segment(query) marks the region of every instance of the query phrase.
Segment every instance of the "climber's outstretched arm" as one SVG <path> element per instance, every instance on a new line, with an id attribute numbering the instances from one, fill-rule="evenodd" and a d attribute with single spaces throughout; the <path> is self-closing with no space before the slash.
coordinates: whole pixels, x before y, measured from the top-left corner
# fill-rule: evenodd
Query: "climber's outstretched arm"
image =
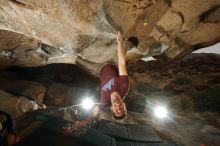
<path id="1" fill-rule="evenodd" d="M 118 63 L 119 75 L 128 75 L 126 65 L 126 59 L 125 54 L 126 54 L 124 49 L 123 46 L 123 41 L 122 36 L 120 32 L 117 33 L 118 51 L 117 49 Z"/>

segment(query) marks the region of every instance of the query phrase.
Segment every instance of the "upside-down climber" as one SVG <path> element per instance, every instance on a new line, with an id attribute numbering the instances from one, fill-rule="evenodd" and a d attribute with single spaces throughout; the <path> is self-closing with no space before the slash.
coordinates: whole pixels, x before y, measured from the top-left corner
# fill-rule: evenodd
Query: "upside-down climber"
<path id="1" fill-rule="evenodd" d="M 103 64 L 91 62 L 82 58 L 79 55 L 76 59 L 76 64 L 89 72 L 94 76 L 96 76 L 100 78 L 101 84 L 101 94 L 100 105 L 95 107 L 93 110 L 91 117 L 84 121 L 78 121 L 77 124 L 81 125 L 85 125 L 89 123 L 93 118 L 97 117 L 99 111 L 109 106 L 111 107 L 112 115 L 113 118 L 119 120 L 126 118 L 127 114 L 126 104 L 125 104 L 123 100 L 126 96 L 128 92 L 130 87 L 127 70 L 126 65 L 126 60 L 125 55 L 126 53 L 123 47 L 123 41 L 122 36 L 120 32 L 118 32 L 117 37 L 118 48 L 117 49 L 118 64 L 117 66 L 112 63 L 101 63 Z"/>

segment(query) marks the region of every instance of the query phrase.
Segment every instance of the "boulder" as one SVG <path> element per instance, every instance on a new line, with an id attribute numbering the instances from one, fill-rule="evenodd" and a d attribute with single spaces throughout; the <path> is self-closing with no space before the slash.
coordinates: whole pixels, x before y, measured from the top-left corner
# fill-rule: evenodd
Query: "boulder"
<path id="1" fill-rule="evenodd" d="M 220 19 L 219 15 L 220 9 L 220 0 L 211 0 L 207 1 L 195 0 L 191 1 L 187 0 L 176 1 L 168 0 L 120 0 L 115 1 L 105 0 L 77 0 L 73 1 L 67 0 L 62 1 L 58 0 L 54 0 L 50 2 L 42 0 L 0 0 L 0 64 L 8 66 L 14 65 L 21 66 L 38 66 L 53 63 L 68 63 L 75 64 L 76 54 L 80 54 L 90 61 L 103 62 L 116 58 L 116 31 L 121 31 L 126 41 L 135 36 L 139 41 L 137 49 L 140 54 L 132 53 L 130 58 L 137 59 L 146 56 L 153 56 L 157 55 L 158 60 L 165 62 L 174 61 L 181 58 L 186 55 L 195 50 L 212 45 L 220 41 Z M 150 38 L 155 41 L 164 44 L 169 47 L 163 51 L 158 49 L 157 54 L 153 53 L 156 49 L 152 45 Z"/>
<path id="2" fill-rule="evenodd" d="M 24 97 L 20 96 L 16 96 L 6 92 L 2 90 L 0 90 L 0 110 L 4 111 L 9 114 L 15 119 L 27 112 L 39 109 L 40 107 L 32 100 L 30 100 Z"/>
<path id="3" fill-rule="evenodd" d="M 28 98 L 33 99 L 40 103 L 43 103 L 44 97 L 46 91 L 46 87 L 42 84 L 37 82 L 23 80 L 13 79 L 8 79 L 0 77 L 0 83 L 1 81 L 0 88 L 0 89 L 4 90 L 15 95 L 22 96 L 24 96 Z"/>

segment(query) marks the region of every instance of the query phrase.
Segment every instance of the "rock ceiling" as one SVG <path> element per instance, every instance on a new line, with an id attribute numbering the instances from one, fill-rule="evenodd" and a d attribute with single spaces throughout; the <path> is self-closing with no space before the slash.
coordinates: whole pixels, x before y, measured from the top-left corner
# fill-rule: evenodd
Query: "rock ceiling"
<path id="1" fill-rule="evenodd" d="M 169 46 L 164 52 L 157 54 L 156 59 L 164 61 L 174 61 L 199 48 L 209 46 L 220 41 L 220 0 L 124 0 L 52 0 L 48 1 L 42 0 L 0 0 L 0 66 L 2 67 L 14 65 L 19 66 L 39 66 L 52 63 L 73 63 L 77 52 L 89 60 L 97 62 L 103 62 L 111 59 L 115 59 L 116 47 L 116 43 L 115 34 L 117 30 L 121 30 L 126 41 L 130 37 L 137 37 L 140 42 L 138 46 L 139 53 L 137 54 L 130 52 L 127 59 L 139 58 L 146 56 L 152 56 L 150 48 L 152 41 L 161 42 Z"/>

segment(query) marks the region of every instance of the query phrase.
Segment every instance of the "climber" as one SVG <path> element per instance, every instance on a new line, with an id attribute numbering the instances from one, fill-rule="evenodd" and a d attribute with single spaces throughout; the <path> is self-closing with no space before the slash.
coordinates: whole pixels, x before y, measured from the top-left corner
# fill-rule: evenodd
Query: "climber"
<path id="1" fill-rule="evenodd" d="M 125 103 L 123 101 L 128 92 L 130 87 L 127 70 L 126 65 L 125 53 L 126 53 L 123 47 L 123 41 L 122 36 L 120 32 L 118 32 L 117 35 L 117 41 L 118 45 L 117 50 L 118 65 L 117 67 L 111 63 L 97 63 L 91 62 L 79 56 L 76 59 L 76 64 L 92 74 L 93 76 L 98 77 L 100 78 L 101 84 L 101 97 L 100 102 L 101 104 L 93 109 L 93 113 L 90 118 L 89 118 L 85 121 L 76 122 L 80 125 L 84 125 L 87 124 L 90 120 L 97 116 L 97 115 L 101 109 L 102 110 L 106 107 L 111 106 L 112 115 L 113 119 L 121 120 L 125 118 L 126 118 L 127 112 Z"/>
<path id="2" fill-rule="evenodd" d="M 5 145 L 12 145 L 16 143 L 18 143 L 20 138 L 15 134 L 15 130 L 13 121 L 10 115 L 2 111 L 0 111 L 0 146 Z"/>

